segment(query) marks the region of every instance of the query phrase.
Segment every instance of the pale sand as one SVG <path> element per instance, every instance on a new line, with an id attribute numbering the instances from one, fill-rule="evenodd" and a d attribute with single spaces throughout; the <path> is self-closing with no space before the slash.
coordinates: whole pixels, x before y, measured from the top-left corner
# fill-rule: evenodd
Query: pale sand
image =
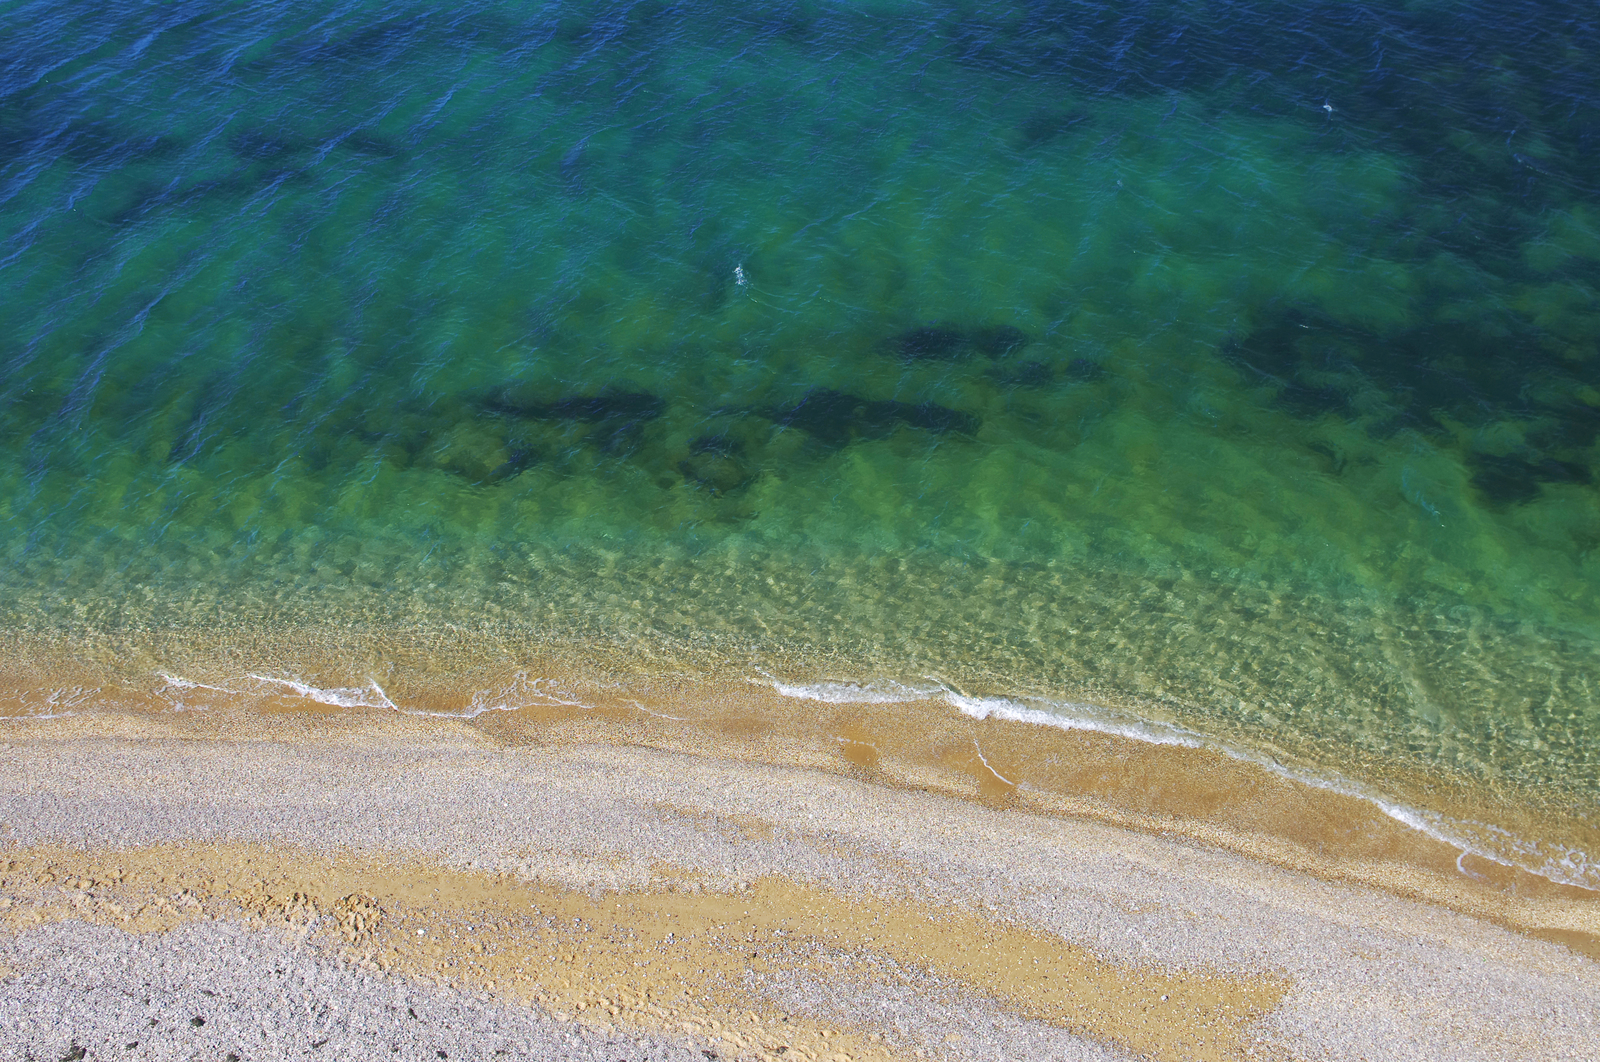
<path id="1" fill-rule="evenodd" d="M 1278 832 L 1157 808 L 1134 812 L 1090 795 L 990 786 L 961 759 L 879 761 L 725 727 L 716 740 L 632 728 L 633 747 L 602 720 L 566 725 L 508 712 L 470 724 L 358 712 L 332 717 L 206 714 L 7 722 L 0 754 L 0 920 L 0 1047 L 16 1058 L 223 1057 L 666 1059 L 746 1058 L 1159 1059 L 1589 1059 L 1600 1036 L 1600 964 L 1581 953 L 1600 927 L 1593 897 L 1519 879 L 1449 879 L 1421 841 L 1410 862 L 1383 858 L 1399 843 L 1353 812 L 1334 830 L 1347 851 L 1319 858 L 1304 807 Z M 852 722 L 878 746 L 893 743 L 864 715 Z M 1571 941 L 1574 949 L 1511 931 L 1507 924 Z M 1002 751 L 1007 737 L 993 728 L 977 736 Z M 1296 808 L 1305 794 L 1267 802 Z"/>

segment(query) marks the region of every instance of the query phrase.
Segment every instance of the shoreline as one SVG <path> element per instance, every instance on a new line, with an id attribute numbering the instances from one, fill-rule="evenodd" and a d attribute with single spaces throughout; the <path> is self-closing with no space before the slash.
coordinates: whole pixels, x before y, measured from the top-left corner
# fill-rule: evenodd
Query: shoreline
<path id="1" fill-rule="evenodd" d="M 1015 701 L 899 687 L 886 697 L 847 683 L 815 688 L 745 677 L 713 683 L 700 677 L 624 675 L 549 654 L 536 678 L 523 671 L 474 680 L 498 695 L 451 680 L 431 689 L 405 688 L 403 709 L 376 679 L 329 687 L 250 671 L 235 679 L 194 680 L 163 670 L 92 687 L 82 677 L 106 674 L 102 664 L 78 659 L 79 684 L 57 664 L 48 671 L 57 690 L 75 690 L 84 703 L 57 715 L 17 714 L 16 684 L 0 694 L 0 733 L 33 729 L 43 742 L 99 734 L 126 740 L 236 740 L 268 735 L 305 742 L 361 741 L 426 723 L 461 727 L 502 747 L 596 744 L 653 749 L 762 765 L 816 770 L 905 791 L 927 791 L 988 806 L 1100 822 L 1135 831 L 1187 839 L 1331 881 L 1356 883 L 1447 907 L 1600 958 L 1600 892 L 1562 883 L 1470 851 L 1407 820 L 1377 798 L 1199 740 L 1155 741 L 1111 729 L 1052 725 L 1017 715 Z"/>
<path id="2" fill-rule="evenodd" d="M 1141 745 L 1172 746 L 1211 753 L 1274 774 L 1294 784 L 1365 802 L 1400 824 L 1461 852 L 1457 866 L 1467 857 L 1485 859 L 1507 869 L 1529 872 L 1557 884 L 1600 894 L 1600 882 L 1588 885 L 1574 878 L 1594 876 L 1586 853 L 1567 848 L 1562 866 L 1552 866 L 1553 856 L 1537 868 L 1486 849 L 1467 835 L 1466 824 L 1430 808 L 1410 805 L 1332 771 L 1285 765 L 1264 752 L 1218 740 L 1178 725 L 1129 718 L 1092 704 L 1034 699 L 1050 705 L 1042 710 L 1022 699 L 1005 696 L 967 696 L 947 687 L 923 689 L 891 684 L 895 689 L 886 694 L 874 685 L 832 682 L 808 686 L 772 681 L 773 688 L 786 697 L 845 706 L 868 704 L 899 704 L 941 700 L 960 714 L 979 721 L 997 719 L 1048 730 L 1083 731 Z M 1015 787 L 1018 783 L 1000 774 L 975 744 L 975 752 L 986 771 L 1001 785 Z M 1584 860 L 1580 865 L 1572 862 L 1574 854 Z M 1530 848 L 1539 842 L 1520 839 Z"/>
<path id="3" fill-rule="evenodd" d="M 0 673 L 0 725 L 85 726 L 84 720 L 122 717 L 164 732 L 225 734 L 246 720 L 303 717 L 325 727 L 386 726 L 385 719 L 449 719 L 507 742 L 592 741 L 702 753 L 713 743 L 725 754 L 753 762 L 851 772 L 882 784 L 905 785 L 988 801 L 1019 801 L 1034 810 L 1096 818 L 1137 829 L 1176 833 L 1321 875 L 1402 890 L 1524 928 L 1577 934 L 1578 946 L 1600 955 L 1600 931 L 1552 927 L 1491 913 L 1499 903 L 1476 892 L 1600 900 L 1600 893 L 1550 872 L 1553 855 L 1497 852 L 1482 843 L 1548 836 L 1543 816 L 1555 805 L 1570 840 L 1576 819 L 1557 794 L 1545 794 L 1543 809 L 1509 803 L 1493 792 L 1426 775 L 1397 776 L 1398 788 L 1428 795 L 1423 806 L 1347 778 L 1281 761 L 1268 749 L 1241 748 L 1164 720 L 1162 706 L 1111 699 L 1095 704 L 1040 700 L 1083 720 L 1040 710 L 1014 697 L 965 695 L 947 683 L 792 681 L 725 666 L 722 675 L 601 643 L 577 647 L 518 645 L 500 635 L 451 627 L 430 637 L 385 638 L 368 632 L 331 632 L 333 644 L 260 631 L 248 638 L 229 628 L 204 639 L 180 632 L 125 632 L 95 637 L 9 633 L 10 665 Z M 1600 850 L 1600 832 L 1585 824 L 1581 839 L 1587 851 Z M 821 667 L 801 656 L 792 671 L 817 675 Z"/>
<path id="4" fill-rule="evenodd" d="M 1384 1046 L 1384 1057 L 1576 1058 L 1594 1023 L 1551 1029 L 1547 1014 L 1592 1015 L 1600 997 L 1600 965 L 1574 950 L 1512 933 L 1458 910 L 1499 896 L 1500 914 L 1592 927 L 1600 907 L 1562 896 L 1461 889 L 1451 907 L 1219 847 L 1180 822 L 1147 830 L 1053 807 L 1029 792 L 982 793 L 970 764 L 915 771 L 885 758 L 866 768 L 835 752 L 831 765 L 759 763 L 746 758 L 750 734 L 706 742 L 696 751 L 605 740 L 605 722 L 542 723 L 536 739 L 511 712 L 492 715 L 500 727 L 349 712 L 87 718 L 9 732 L 0 754 L 6 928 L 14 941 L 86 922 L 130 940 L 163 940 L 202 925 L 285 937 L 380 983 L 458 993 L 579 1030 L 679 1042 L 729 1058 L 979 1058 L 998 1047 L 1013 1057 L 1210 1059 L 1348 1057 Z M 19 978 L 0 979 L 0 1003 Z"/>

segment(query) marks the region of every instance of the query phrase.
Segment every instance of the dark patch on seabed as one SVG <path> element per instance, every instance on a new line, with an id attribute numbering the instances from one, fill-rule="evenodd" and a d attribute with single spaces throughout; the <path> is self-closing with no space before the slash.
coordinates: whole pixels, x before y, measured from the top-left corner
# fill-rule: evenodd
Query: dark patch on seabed
<path id="1" fill-rule="evenodd" d="M 866 397 L 824 388 L 812 389 L 794 402 L 771 407 L 697 409 L 688 424 L 721 423 L 721 429 L 684 440 L 671 426 L 653 435 L 647 430 L 668 412 L 664 398 L 644 392 L 614 390 L 552 398 L 543 387 L 521 385 L 502 388 L 475 399 L 445 398 L 425 406 L 411 403 L 396 411 L 369 410 L 359 421 L 330 421 L 326 446 L 346 435 L 357 435 L 381 450 L 388 460 L 444 469 L 483 485 L 504 482 L 544 461 L 560 463 L 584 448 L 634 462 L 657 473 L 673 467 L 687 481 L 724 495 L 748 486 L 773 459 L 769 446 L 776 431 L 799 429 L 827 451 L 859 442 L 884 439 L 903 429 L 917 430 L 932 437 L 977 435 L 983 423 L 978 416 L 931 402 L 915 403 Z M 170 460 L 180 460 L 192 454 L 217 404 L 202 398 Z M 1051 378 L 1048 368 L 1035 363 L 1020 370 L 1040 386 Z M 668 487 L 677 481 L 670 478 L 657 482 Z"/>
<path id="2" fill-rule="evenodd" d="M 765 416 L 780 425 L 800 428 L 828 446 L 842 447 L 859 440 L 885 438 L 902 425 L 920 429 L 936 435 L 948 433 L 975 435 L 981 426 L 981 420 L 976 416 L 930 402 L 917 404 L 891 400 L 876 400 L 828 389 L 817 389 L 795 404 L 766 412 Z"/>
<path id="3" fill-rule="evenodd" d="M 992 359 L 1004 358 L 1025 348 L 1031 339 L 1027 334 L 1014 326 L 998 325 L 965 328 L 949 322 L 912 328 L 892 337 L 886 343 L 887 349 L 905 361 L 932 360 L 960 360 L 980 354 Z"/>
<path id="4" fill-rule="evenodd" d="M 1290 414 L 1310 420 L 1330 414 L 1365 424 L 1370 432 L 1385 433 L 1404 427 L 1432 434 L 1449 433 L 1455 426 L 1479 427 L 1496 422 L 1520 421 L 1526 425 L 1525 445 L 1514 453 L 1468 453 L 1473 482 L 1492 506 L 1503 506 L 1535 499 L 1544 483 L 1591 484 L 1588 451 L 1600 435 L 1600 410 L 1573 398 L 1580 389 L 1600 385 L 1600 351 L 1591 349 L 1574 359 L 1570 345 L 1511 315 L 1378 331 L 1338 321 L 1325 313 L 1293 307 L 1267 311 L 1256 328 L 1224 345 L 1222 354 L 1245 371 L 1246 378 L 1273 389 L 1273 401 Z"/>
<path id="5" fill-rule="evenodd" d="M 485 404 L 488 410 L 539 420 L 570 420 L 592 423 L 614 421 L 624 426 L 634 426 L 660 416 L 666 403 L 658 396 L 641 392 L 603 392 L 599 394 L 571 396 L 545 402 L 530 398 L 526 392 L 518 389 L 508 389 L 489 399 Z"/>
<path id="6" fill-rule="evenodd" d="M 1547 483 L 1570 483 L 1588 485 L 1594 480 L 1588 466 L 1578 462 L 1540 456 L 1536 453 L 1500 455 L 1476 453 L 1471 456 L 1474 467 L 1472 482 L 1492 504 L 1502 506 L 1529 501 L 1540 495 L 1540 485 Z"/>
<path id="7" fill-rule="evenodd" d="M 678 466 L 685 480 L 703 487 L 715 493 L 732 493 L 748 486 L 760 475 L 760 469 L 748 459 L 744 442 L 726 433 L 700 436 L 690 442 L 687 455 Z"/>

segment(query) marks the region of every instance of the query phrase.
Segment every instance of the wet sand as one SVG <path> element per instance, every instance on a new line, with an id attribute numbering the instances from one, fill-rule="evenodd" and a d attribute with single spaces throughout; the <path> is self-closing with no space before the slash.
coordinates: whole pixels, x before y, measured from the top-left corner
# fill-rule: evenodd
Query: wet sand
<path id="1" fill-rule="evenodd" d="M 0 1009 L 67 1017 L 6 1023 L 30 1048 L 103 1050 L 138 1039 L 127 1023 L 143 1023 L 145 1048 L 182 1055 L 201 1041 L 246 1059 L 337 1045 L 341 1057 L 487 1057 L 500 1048 L 530 1057 L 602 1058 L 612 1043 L 647 1057 L 794 1058 L 1581 1058 L 1600 1029 L 1600 966 L 1592 957 L 1600 920 L 1595 895 L 1459 856 L 1363 804 L 1205 752 L 1062 731 L 1042 753 L 1038 727 L 962 718 L 932 706 L 821 706 L 730 686 L 721 697 L 484 712 L 472 719 L 414 717 L 379 708 L 337 709 L 266 691 L 245 708 L 215 690 L 203 711 L 121 712 L 8 723 L 0 756 L 5 978 Z M 346 1022 L 272 1009 L 269 962 L 190 970 L 190 953 L 162 944 L 221 929 L 223 953 L 286 947 L 324 971 L 329 999 L 350 1003 Z M 97 991 L 149 967 L 170 971 L 159 1001 L 238 1000 L 231 1025 L 205 1024 L 89 1006 Z M 382 1026 L 357 1000 L 388 989 L 473 1020 Z M 83 964 L 48 969 L 48 957 L 92 931 L 94 955 L 142 955 L 89 985 Z"/>

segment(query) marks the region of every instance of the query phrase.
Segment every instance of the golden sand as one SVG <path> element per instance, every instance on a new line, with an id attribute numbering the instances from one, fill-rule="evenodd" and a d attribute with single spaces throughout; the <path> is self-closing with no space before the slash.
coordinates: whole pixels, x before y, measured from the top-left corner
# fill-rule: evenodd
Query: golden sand
<path id="1" fill-rule="evenodd" d="M 778 967 L 826 974 L 829 954 L 886 959 L 908 971 L 930 973 L 997 1000 L 1010 1011 L 1163 1061 L 1243 1059 L 1250 1023 L 1274 1009 L 1288 985 L 1282 978 L 1117 965 L 1054 936 L 972 913 L 913 902 L 839 895 L 813 886 L 769 876 L 731 894 L 706 891 L 689 882 L 671 882 L 654 891 L 589 896 L 494 875 L 468 873 L 415 859 L 392 860 L 253 845 L 194 845 L 86 852 L 56 847 L 12 851 L 0 866 L 0 920 L 11 931 L 47 920 L 73 918 L 152 933 L 198 917 L 234 917 L 303 931 L 320 924 L 317 944 L 341 950 L 352 962 L 490 991 L 594 1022 L 681 1030 L 720 1039 L 731 1053 L 765 1058 L 806 1057 L 893 1058 L 897 1052 L 875 1035 L 772 1010 L 770 1004 L 740 990 L 743 972 Z"/>

